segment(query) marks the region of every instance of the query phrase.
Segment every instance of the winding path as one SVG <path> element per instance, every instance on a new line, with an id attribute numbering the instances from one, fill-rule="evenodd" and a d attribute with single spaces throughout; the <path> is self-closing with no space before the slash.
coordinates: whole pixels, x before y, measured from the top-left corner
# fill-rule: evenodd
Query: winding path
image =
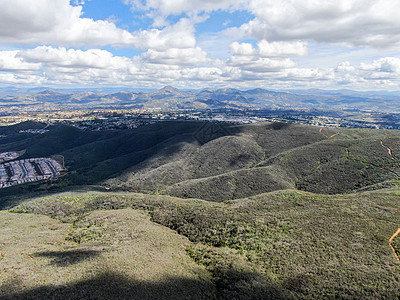
<path id="1" fill-rule="evenodd" d="M 387 149 L 388 153 L 392 159 L 394 159 L 393 155 L 392 150 L 389 146 L 386 146 L 383 142 L 383 140 L 380 141 L 380 142 L 383 147 Z"/>
<path id="2" fill-rule="evenodd" d="M 338 135 L 340 133 L 336 133 L 329 136 L 327 135 L 323 132 L 323 128 L 320 128 L 320 133 L 322 134 L 327 138 L 332 138 Z"/>
<path id="3" fill-rule="evenodd" d="M 392 236 L 389 240 L 389 244 L 398 260 L 400 261 L 400 258 L 397 253 L 395 248 L 393 247 L 392 243 L 395 238 L 400 234 L 400 228 L 398 228 L 398 229 Z"/>

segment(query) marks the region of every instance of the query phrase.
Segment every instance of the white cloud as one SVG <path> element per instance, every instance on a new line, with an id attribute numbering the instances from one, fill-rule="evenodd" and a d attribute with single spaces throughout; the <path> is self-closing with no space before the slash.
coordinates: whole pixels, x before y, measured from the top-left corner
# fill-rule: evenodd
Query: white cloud
<path id="1" fill-rule="evenodd" d="M 171 48 L 192 48 L 196 45 L 196 40 L 194 34 L 194 29 L 192 21 L 186 18 L 183 18 L 173 25 L 165 27 L 163 30 L 155 29 L 144 30 L 134 33 L 133 42 L 136 48 L 141 49 L 153 49 L 159 51 L 164 51 Z"/>
<path id="2" fill-rule="evenodd" d="M 207 62 L 207 56 L 205 52 L 198 47 L 194 48 L 184 49 L 172 48 L 162 52 L 150 49 L 145 53 L 142 56 L 145 62 L 156 64 L 178 65 L 181 66 L 194 66 L 203 64 Z"/>
<path id="3" fill-rule="evenodd" d="M 232 56 L 228 62 L 229 65 L 239 67 L 244 70 L 258 72 L 256 73 L 265 72 L 275 72 L 280 71 L 283 69 L 292 68 L 296 66 L 296 65 L 291 59 L 287 58 L 282 59 L 262 58 L 258 58 L 246 56 Z"/>
<path id="4" fill-rule="evenodd" d="M 33 49 L 10 51 L 0 51 L 0 71 L 4 71 L 2 83 L 25 83 L 66 84 L 76 84 L 80 85 L 122 82 L 132 78 L 136 72 L 140 70 L 140 64 L 136 61 L 125 57 L 115 56 L 111 53 L 107 51 L 98 49 L 91 49 L 84 51 L 80 50 L 61 48 L 63 47 L 56 48 L 49 46 L 41 46 Z M 18 74 L 21 72 L 28 73 L 23 76 Z"/>
<path id="5" fill-rule="evenodd" d="M 25 50 L 0 51 L 0 84 L 65 85 L 77 85 L 81 86 L 106 84 L 149 87 L 170 84 L 181 87 L 230 86 L 234 85 L 241 88 L 250 88 L 255 86 L 280 88 L 289 87 L 323 87 L 327 88 L 344 87 L 363 89 L 398 89 L 400 80 L 400 58 L 394 57 L 385 57 L 356 65 L 347 60 L 338 64 L 336 68 L 310 68 L 298 67 L 290 58 L 279 56 L 261 57 L 260 48 L 244 43 L 232 43 L 232 57 L 225 61 L 207 58 L 206 53 L 197 47 L 184 49 L 173 48 L 163 51 L 149 50 L 141 55 L 131 58 L 116 56 L 108 51 L 96 49 L 80 50 L 59 47 L 43 46 Z M 274 50 L 273 54 L 280 53 Z"/>
<path id="6" fill-rule="evenodd" d="M 38 70 L 42 64 L 38 63 L 30 63 L 25 61 L 20 57 L 18 57 L 19 50 L 14 50 L 16 51 L 1 51 L 0 54 L 0 71 L 12 71 L 16 72 L 27 71 L 31 71 Z"/>
<path id="7" fill-rule="evenodd" d="M 353 66 L 348 62 L 340 63 L 336 69 L 336 81 L 338 84 L 345 85 L 351 88 L 368 89 L 399 89 L 400 85 L 400 58 L 392 57 L 384 57 L 373 61 L 360 63 L 358 66 Z"/>
<path id="8" fill-rule="evenodd" d="M 221 69 L 213 67 L 202 67 L 198 68 L 192 68 L 184 69 L 182 72 L 182 76 L 187 79 L 198 81 L 205 81 L 203 82 L 215 81 L 220 82 L 221 80 L 221 74 L 222 76 L 223 72 Z"/>
<path id="9" fill-rule="evenodd" d="M 387 73 L 395 75 L 400 75 L 400 58 L 392 57 L 384 57 L 386 58 L 381 58 L 372 62 L 373 63 L 361 63 L 360 65 L 360 69 L 365 71 L 369 71 Z"/>
<path id="10" fill-rule="evenodd" d="M 124 57 L 116 57 L 111 53 L 107 51 L 98 49 L 90 49 L 85 51 L 72 49 L 61 48 L 56 48 L 48 46 L 41 46 L 36 48 L 23 51 L 20 51 L 17 55 L 17 57 L 22 58 L 27 62 L 32 63 L 44 63 L 51 66 L 75 68 L 92 68 L 115 69 L 121 69 L 126 68 L 126 65 L 130 60 Z"/>
<path id="11" fill-rule="evenodd" d="M 289 54 L 296 55 L 300 55 L 306 52 L 306 44 L 301 42 L 289 43 L 291 42 L 276 42 L 270 43 L 264 40 L 258 43 L 258 48 L 254 48 L 252 44 L 235 42 L 230 45 L 232 55 L 228 61 L 228 65 L 239 67 L 244 70 L 257 73 L 264 72 L 277 72 L 289 68 L 295 67 L 296 65 L 290 58 L 286 57 Z"/>
<path id="12" fill-rule="evenodd" d="M 280 80 L 293 81 L 319 81 L 334 80 L 335 78 L 335 74 L 333 69 L 324 69 L 302 68 L 291 68 L 293 69 L 284 70 L 283 76 L 279 78 Z"/>
<path id="13" fill-rule="evenodd" d="M 296 56 L 303 55 L 307 54 L 307 43 L 302 41 L 289 42 L 285 41 L 275 42 L 269 42 L 265 40 L 262 40 L 257 43 L 258 49 L 255 49 L 252 44 L 248 43 L 241 43 L 235 42 L 230 45 L 231 53 L 234 55 L 248 56 L 271 57 L 275 57 Z"/>
<path id="14" fill-rule="evenodd" d="M 71 0 L 75 6 L 79 6 L 84 5 L 86 1 L 84 0 Z M 92 0 L 88 0 L 90 1 Z"/>
<path id="15" fill-rule="evenodd" d="M 344 43 L 357 46 L 362 45 L 381 47 L 399 45 L 400 39 L 400 18 L 397 17 L 400 10 L 400 1 L 396 0 L 391 1 L 383 0 L 310 0 L 248 0 L 248 9 L 255 15 L 255 19 L 240 27 L 241 34 L 248 37 L 253 37 L 259 40 L 265 39 L 270 41 L 291 40 L 313 40 L 318 42 L 339 43 Z"/>
<path id="16" fill-rule="evenodd" d="M 174 48 L 163 51 L 149 50 L 141 56 L 130 58 L 115 56 L 110 52 L 98 49 L 80 50 L 68 49 L 61 47 L 41 46 L 33 49 L 10 51 L 0 51 L 0 71 L 4 72 L 0 78 L 0 83 L 18 83 L 69 84 L 85 85 L 110 84 L 130 85 L 134 84 L 142 86 L 146 83 L 151 84 L 157 83 L 172 84 L 176 80 L 184 80 L 188 81 L 205 79 L 207 74 L 215 74 L 208 79 L 216 79 L 217 75 L 223 72 L 216 68 L 186 68 L 204 64 L 209 62 L 204 51 L 199 48 L 178 49 Z M 17 72 L 31 72 L 30 76 L 17 76 Z"/>
<path id="17" fill-rule="evenodd" d="M 142 10 L 150 13 L 151 17 L 156 18 L 184 14 L 191 16 L 219 10 L 236 10 L 241 9 L 246 10 L 255 16 L 253 20 L 241 26 L 239 30 L 227 30 L 236 36 L 240 34 L 244 37 L 252 37 L 258 40 L 282 41 L 312 40 L 317 42 L 340 43 L 355 46 L 365 45 L 375 47 L 400 46 L 400 19 L 398 15 L 400 4 L 400 0 L 205 0 L 200 3 L 196 0 L 123 0 L 126 4 L 130 4 L 134 10 Z"/>
<path id="18" fill-rule="evenodd" d="M 269 42 L 265 40 L 261 40 L 258 44 L 259 51 L 259 55 L 263 57 L 280 56 L 298 56 L 307 54 L 307 43 L 302 41 L 286 42 L 287 41 L 273 42 Z"/>
<path id="19" fill-rule="evenodd" d="M 249 43 L 241 43 L 235 42 L 230 45 L 231 52 L 233 55 L 246 56 L 253 56 L 257 55 L 257 53 L 256 49 L 254 49 L 253 45 Z"/>
<path id="20" fill-rule="evenodd" d="M 349 72 L 351 73 L 355 71 L 355 67 L 351 65 L 349 61 L 345 61 L 347 62 L 342 62 L 337 66 L 336 71 L 339 72 Z"/>
<path id="21" fill-rule="evenodd" d="M 113 23 L 101 20 L 97 21 L 87 18 L 81 18 L 82 10 L 82 6 L 71 6 L 69 0 L 0 0 L 0 42 L 4 43 L 25 44 L 47 44 L 70 45 L 132 45 L 132 35 L 127 31 L 116 27 Z"/>

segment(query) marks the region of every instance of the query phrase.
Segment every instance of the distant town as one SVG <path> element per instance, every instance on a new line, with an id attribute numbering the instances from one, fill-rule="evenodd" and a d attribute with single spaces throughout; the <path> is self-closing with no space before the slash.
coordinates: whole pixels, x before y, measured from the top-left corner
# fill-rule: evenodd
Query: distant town
<path id="1" fill-rule="evenodd" d="M 59 124 L 71 125 L 84 130 L 107 130 L 130 129 L 145 125 L 171 120 L 225 122 L 237 124 L 245 124 L 268 121 L 297 123 L 328 127 L 372 128 L 379 129 L 400 129 L 400 114 L 365 112 L 352 110 L 344 111 L 286 109 L 267 110 L 231 109 L 203 110 L 179 110 L 173 111 L 128 109 L 96 109 L 92 110 L 59 110 L 51 112 L 30 112 L 21 111 L 0 114 L 0 126 L 7 126 L 26 121 L 34 121 L 46 124 L 41 128 L 31 128 L 20 130 L 20 133 L 41 134 L 48 132 L 48 126 Z"/>

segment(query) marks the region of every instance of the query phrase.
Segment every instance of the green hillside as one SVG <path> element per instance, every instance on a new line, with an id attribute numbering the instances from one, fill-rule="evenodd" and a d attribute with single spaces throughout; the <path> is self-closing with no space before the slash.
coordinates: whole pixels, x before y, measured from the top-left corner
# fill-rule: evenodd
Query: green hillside
<path id="1" fill-rule="evenodd" d="M 335 194 L 389 186 L 399 179 L 400 169 L 400 131 L 334 128 L 330 129 L 296 124 L 272 123 L 261 123 L 246 125 L 237 125 L 197 122 L 171 122 L 158 123 L 131 130 L 96 131 L 83 131 L 74 127 L 56 126 L 47 133 L 40 135 L 14 133 L 0 140 L 0 151 L 27 150 L 23 158 L 63 155 L 68 174 L 57 183 L 21 186 L 0 191 L 0 197 L 49 190 L 56 191 L 65 186 L 94 185 L 112 190 L 137 191 L 149 193 L 162 193 L 187 198 L 192 197 L 216 201 L 230 200 L 272 191 L 290 188 L 324 194 Z"/>
<path id="2" fill-rule="evenodd" d="M 61 299 L 75 299 L 90 294 L 100 297 L 146 299 L 153 297 L 175 298 L 241 299 L 380 298 L 395 299 L 399 297 L 400 263 L 389 244 L 389 240 L 400 224 L 399 201 L 400 189 L 331 196 L 289 190 L 263 194 L 252 197 L 221 203 L 192 199 L 185 200 L 168 196 L 125 193 L 66 193 L 32 199 L 2 214 L 1 236 L 3 255 L 0 263 L 8 267 L 1 272 L 2 288 L 0 295 L 8 299 L 32 299 L 57 295 Z M 12 240 L 16 237 L 24 236 L 24 243 Z M 72 271 L 73 276 L 62 276 Z"/>
<path id="3" fill-rule="evenodd" d="M 265 123 L 242 125 L 196 122 L 163 122 L 131 130 L 83 131 L 74 127 L 54 126 L 46 133 L 38 135 L 7 131 L 7 137 L 0 139 L 0 151 L 27 150 L 22 158 L 63 155 L 68 174 L 56 182 L 33 183 L 0 189 L 0 299 L 313 299 L 318 298 L 379 299 L 399 299 L 400 236 L 394 236 L 400 226 L 400 131 L 362 129 L 322 128 L 295 124 Z"/>
<path id="4" fill-rule="evenodd" d="M 217 201 L 233 199 L 281 189 L 292 188 L 313 192 L 328 194 L 346 193 L 379 184 L 386 184 L 399 179 L 400 169 L 400 133 L 396 131 L 383 131 L 363 129 L 322 129 L 315 127 L 293 124 L 266 123 L 260 124 L 227 127 L 228 135 L 215 139 L 198 146 L 195 141 L 188 140 L 181 142 L 173 155 L 168 151 L 157 152 L 149 158 L 125 171 L 122 175 L 106 181 L 107 186 L 128 191 L 139 191 L 164 193 L 181 197 L 192 197 Z M 387 151 L 389 146 L 391 150 L 391 156 Z"/>

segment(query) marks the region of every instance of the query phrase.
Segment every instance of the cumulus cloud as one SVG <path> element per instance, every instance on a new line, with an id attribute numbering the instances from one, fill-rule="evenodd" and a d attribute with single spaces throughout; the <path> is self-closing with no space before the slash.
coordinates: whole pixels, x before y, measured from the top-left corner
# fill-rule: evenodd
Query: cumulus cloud
<path id="1" fill-rule="evenodd" d="M 345 85 L 351 88 L 370 89 L 395 89 L 400 87 L 400 58 L 392 57 L 385 57 L 369 62 L 363 62 L 356 66 L 351 65 L 349 62 L 341 62 L 336 69 L 336 82 L 341 85 Z"/>
<path id="2" fill-rule="evenodd" d="M 139 31 L 135 33 L 133 38 L 133 42 L 136 48 L 141 49 L 153 49 L 159 51 L 164 51 L 171 48 L 192 48 L 196 45 L 196 40 L 194 34 L 194 29 L 192 21 L 186 18 L 183 18 L 173 25 L 168 26 L 161 30 L 155 28 L 146 30 Z"/>
<path id="3" fill-rule="evenodd" d="M 275 42 L 269 42 L 265 40 L 262 40 L 257 43 L 258 49 L 255 49 L 252 44 L 248 43 L 241 43 L 235 42 L 230 45 L 231 52 L 233 55 L 252 56 L 257 55 L 261 57 L 277 57 L 294 56 L 298 56 L 307 54 L 307 43 L 302 41 L 289 42 L 285 41 Z"/>
<path id="4" fill-rule="evenodd" d="M 82 6 L 72 6 L 68 0 L 0 0 L 0 42 L 6 43 L 23 44 L 47 44 L 70 45 L 132 45 L 132 35 L 127 31 L 116 27 L 113 23 L 101 20 L 95 21 L 91 19 L 81 17 L 82 11 Z"/>
<path id="5" fill-rule="evenodd" d="M 156 82 L 168 84 L 173 84 L 173 81 L 182 79 L 188 81 L 205 79 L 207 74 L 214 74 L 214 79 L 222 72 L 218 67 L 210 68 L 200 66 L 209 62 L 204 51 L 197 47 L 185 49 L 172 48 L 164 51 L 149 50 L 142 55 L 131 58 L 116 56 L 109 51 L 97 49 L 79 50 L 48 46 L 41 46 L 33 49 L 9 51 L 0 51 L 0 75 L 0 83 L 15 83 L 76 84 L 82 85 L 99 84 L 135 84 L 143 86 L 143 84 Z M 30 72 L 30 76 L 18 76 L 19 72 Z"/>
<path id="6" fill-rule="evenodd" d="M 17 57 L 29 63 L 44 63 L 53 66 L 75 68 L 92 68 L 115 69 L 125 68 L 127 63 L 130 61 L 128 58 L 115 56 L 111 53 L 107 51 L 98 49 L 91 49 L 84 51 L 83 50 L 67 49 L 62 47 L 56 48 L 48 46 L 42 46 L 32 49 L 18 52 Z"/>
<path id="7" fill-rule="evenodd" d="M 208 82 L 211 80 L 215 82 L 220 82 L 221 80 L 221 74 L 222 76 L 223 72 L 221 69 L 213 67 L 201 67 L 197 68 L 189 68 L 182 70 L 182 75 L 185 79 L 189 79 L 191 80 Z"/>
<path id="8" fill-rule="evenodd" d="M 284 70 L 283 74 L 282 75 L 279 79 L 280 80 L 291 81 L 321 81 L 334 80 L 335 78 L 335 74 L 333 69 L 303 68 L 291 68 L 293 69 Z"/>
<path id="9" fill-rule="evenodd" d="M 28 84 L 39 85 L 45 82 L 44 78 L 40 76 L 22 74 L 20 73 L 13 73 L 15 74 L 9 73 L 0 73 L 0 83 L 9 84 Z"/>
<path id="10" fill-rule="evenodd" d="M 394 57 L 385 57 L 378 59 L 371 62 L 363 62 L 356 66 L 351 65 L 348 61 L 340 63 L 336 68 L 336 72 L 342 76 L 344 76 L 348 79 L 352 77 L 354 82 L 358 78 L 364 80 L 389 79 L 394 81 L 400 79 L 400 58 Z"/>
<path id="11" fill-rule="evenodd" d="M 195 48 L 181 49 L 175 48 L 171 48 L 165 51 L 160 52 L 155 50 L 150 49 L 145 53 L 142 56 L 145 62 L 156 64 L 178 65 L 181 66 L 195 66 L 203 64 L 207 62 L 207 55 L 201 48 L 197 47 Z"/>
<path id="12" fill-rule="evenodd" d="M 360 69 L 366 71 L 372 71 L 376 72 L 389 73 L 395 75 L 400 75 L 400 58 L 394 57 L 384 57 L 386 58 L 381 58 L 372 62 L 373 63 L 361 63 L 360 65 Z"/>
<path id="13" fill-rule="evenodd" d="M 231 52 L 233 55 L 244 56 L 253 56 L 257 54 L 256 48 L 255 50 L 253 46 L 253 45 L 249 43 L 241 43 L 235 42 L 230 45 Z"/>
<path id="14" fill-rule="evenodd" d="M 33 83 L 38 84 L 42 83 L 51 84 L 75 84 L 84 85 L 98 83 L 109 83 L 122 82 L 132 78 L 135 73 L 130 71 L 139 69 L 137 61 L 125 57 L 115 56 L 108 51 L 97 49 L 82 50 L 68 49 L 61 47 L 41 46 L 33 49 L 10 51 L 0 51 L 0 69 L 3 73 L 0 82 L 7 83 Z"/>
<path id="15" fill-rule="evenodd" d="M 167 26 L 161 30 L 156 28 L 134 32 L 134 44 L 138 49 L 147 50 L 146 52 L 141 55 L 141 59 L 146 63 L 165 65 L 190 66 L 197 66 L 207 62 L 207 53 L 199 47 L 196 47 L 196 40 L 194 32 L 195 32 L 193 20 L 186 18 L 181 18 L 177 23 Z"/>
<path id="16" fill-rule="evenodd" d="M 133 9 L 149 12 L 152 17 L 186 14 L 190 15 L 221 10 L 246 10 L 254 15 L 254 19 L 238 28 L 229 30 L 233 35 L 254 38 L 258 40 L 279 41 L 313 40 L 318 42 L 337 43 L 342 43 L 353 46 L 367 45 L 375 47 L 400 46 L 400 33 L 398 29 L 400 25 L 400 19 L 397 15 L 400 10 L 400 1 L 376 0 L 255 0 L 209 0 L 201 1 L 201 5 L 195 0 L 124 0 L 125 4 L 130 4 Z"/>
<path id="17" fill-rule="evenodd" d="M 23 58 L 19 57 L 18 56 L 19 51 L 17 50 L 15 51 L 1 51 L 0 54 L 0 71 L 12 71 L 16 72 L 27 71 L 33 71 L 39 69 L 41 65 L 40 63 L 32 63 L 24 61 Z"/>
<path id="18" fill-rule="evenodd" d="M 283 69 L 292 68 L 296 66 L 296 65 L 292 60 L 288 58 L 282 59 L 258 58 L 242 56 L 232 56 L 228 62 L 229 65 L 239 67 L 244 70 L 258 72 L 256 73 L 265 72 L 275 72 L 279 71 Z"/>
<path id="19" fill-rule="evenodd" d="M 382 47 L 399 44 L 400 40 L 400 20 L 397 13 L 400 9 L 400 1 L 373 0 L 317 0 L 313 1 L 303 0 L 248 0 L 248 9 L 256 16 L 253 20 L 241 26 L 239 31 L 242 35 L 253 37 L 259 40 L 263 39 L 272 41 L 287 40 L 313 40 L 318 42 L 337 43 L 344 43 L 355 46 L 364 45 L 378 47 Z"/>
<path id="20" fill-rule="evenodd" d="M 149 50 L 141 55 L 130 58 L 113 55 L 110 51 L 95 49 L 79 50 L 60 47 L 42 46 L 31 49 L 8 51 L 0 51 L 0 83 L 4 84 L 65 85 L 88 85 L 111 84 L 147 87 L 170 84 L 183 87 L 210 86 L 228 86 L 233 83 L 242 88 L 250 88 L 255 86 L 266 87 L 287 87 L 291 86 L 316 87 L 335 87 L 344 86 L 354 88 L 398 88 L 400 79 L 400 58 L 394 57 L 386 57 L 357 64 L 353 64 L 349 61 L 340 62 L 335 68 L 306 68 L 297 66 L 290 58 L 282 56 L 262 57 L 260 48 L 247 43 L 233 43 L 231 47 L 232 57 L 226 61 L 207 58 L 206 53 L 197 47 L 184 49 L 174 48 L 163 51 Z M 274 51 L 266 53 L 273 56 L 280 52 Z"/>
<path id="21" fill-rule="evenodd" d="M 267 41 L 263 40 L 258 43 L 257 48 L 254 48 L 252 44 L 248 43 L 241 43 L 235 42 L 230 45 L 232 55 L 228 61 L 228 65 L 239 67 L 244 70 L 258 73 L 263 72 L 277 72 L 281 70 L 295 67 L 296 63 L 286 56 L 291 55 L 301 55 L 307 52 L 306 44 L 302 42 L 274 42 L 270 43 Z"/>
<path id="22" fill-rule="evenodd" d="M 303 41 L 285 42 L 286 41 L 274 42 L 269 42 L 265 40 L 261 40 L 258 44 L 259 52 L 260 56 L 264 57 L 279 56 L 299 56 L 307 54 L 307 43 Z"/>
<path id="23" fill-rule="evenodd" d="M 355 71 L 355 67 L 351 65 L 352 64 L 348 61 L 344 62 L 342 62 L 337 66 L 336 71 L 339 72 L 353 72 Z"/>

